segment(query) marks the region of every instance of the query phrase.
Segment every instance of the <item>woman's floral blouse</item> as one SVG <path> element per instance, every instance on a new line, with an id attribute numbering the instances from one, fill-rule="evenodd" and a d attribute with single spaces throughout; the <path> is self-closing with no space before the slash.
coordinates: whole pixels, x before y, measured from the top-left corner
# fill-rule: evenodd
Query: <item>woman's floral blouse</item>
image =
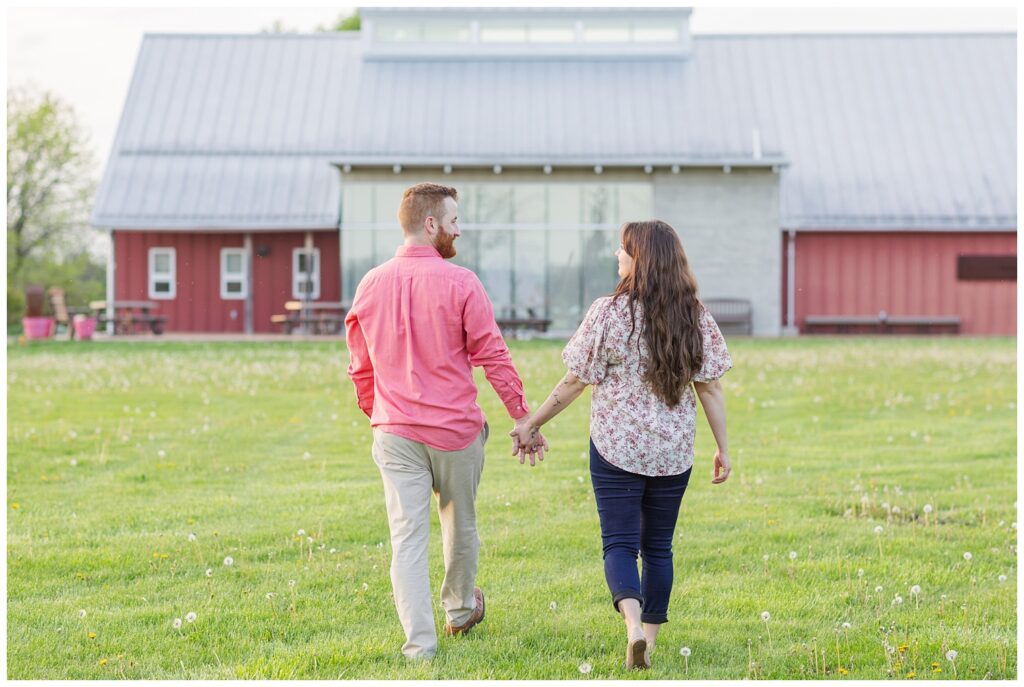
<path id="1" fill-rule="evenodd" d="M 696 424 L 696 398 L 692 385 L 688 385 L 677 405 L 672 409 L 653 394 L 642 378 L 649 353 L 641 332 L 641 304 L 635 304 L 636 328 L 632 335 L 628 299 L 624 296 L 617 299 L 602 297 L 594 302 L 580 326 L 563 350 L 562 358 L 569 371 L 586 384 L 593 385 L 591 417 L 591 437 L 603 459 L 628 472 L 650 476 L 664 476 L 681 474 L 692 467 Z M 709 382 L 719 378 L 732 367 L 732 362 L 720 329 L 708 311 L 703 306 L 700 322 L 704 345 L 704 365 L 692 381 Z"/>

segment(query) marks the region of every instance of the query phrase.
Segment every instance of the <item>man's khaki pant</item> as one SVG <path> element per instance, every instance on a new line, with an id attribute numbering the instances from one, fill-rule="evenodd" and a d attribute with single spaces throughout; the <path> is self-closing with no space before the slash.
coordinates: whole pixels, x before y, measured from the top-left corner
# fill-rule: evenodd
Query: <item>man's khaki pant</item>
<path id="1" fill-rule="evenodd" d="M 463 625 L 474 610 L 474 592 L 479 550 L 475 513 L 475 499 L 484 463 L 484 448 L 489 432 L 486 422 L 483 431 L 467 448 L 459 451 L 441 451 L 415 441 L 374 429 L 373 457 L 382 475 L 392 546 L 391 577 L 397 611 L 407 639 L 401 650 L 408 658 L 430 658 L 437 652 L 437 639 L 428 572 L 428 553 L 430 493 L 437 495 L 442 538 L 445 573 L 440 595 L 442 606 L 451 625 Z"/>

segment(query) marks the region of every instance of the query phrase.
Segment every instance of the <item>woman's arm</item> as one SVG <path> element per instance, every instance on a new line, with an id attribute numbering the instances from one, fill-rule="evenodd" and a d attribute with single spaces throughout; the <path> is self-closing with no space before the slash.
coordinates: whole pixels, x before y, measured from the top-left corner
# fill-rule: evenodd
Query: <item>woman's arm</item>
<path id="1" fill-rule="evenodd" d="M 694 387 L 700 401 L 717 444 L 717 449 L 714 464 L 714 477 L 711 483 L 716 484 L 724 482 L 728 477 L 731 471 L 731 464 L 728 454 L 728 444 L 724 392 L 719 381 L 715 380 L 711 382 L 694 382 Z"/>
<path id="2" fill-rule="evenodd" d="M 531 465 L 534 465 L 534 455 L 540 446 L 538 439 L 539 429 L 547 422 L 563 410 L 581 395 L 587 384 L 581 381 L 572 372 L 567 372 L 542 405 L 527 421 L 510 433 L 513 438 L 513 455 L 519 454 L 522 464 L 526 454 L 530 453 Z M 543 450 L 540 450 L 540 459 L 543 460 Z"/>

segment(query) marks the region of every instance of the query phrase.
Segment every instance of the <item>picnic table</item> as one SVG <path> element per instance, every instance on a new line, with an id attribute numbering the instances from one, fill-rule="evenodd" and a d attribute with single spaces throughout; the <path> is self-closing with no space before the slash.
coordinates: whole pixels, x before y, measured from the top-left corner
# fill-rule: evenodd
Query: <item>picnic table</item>
<path id="1" fill-rule="evenodd" d="M 506 306 L 500 309 L 500 316 L 495 319 L 503 336 L 510 336 L 517 339 L 520 332 L 529 331 L 546 332 L 552 321 L 538 316 L 533 307 L 525 306 Z M 519 314 L 525 312 L 525 317 Z"/>
<path id="2" fill-rule="evenodd" d="M 343 329 L 345 316 L 350 306 L 346 303 L 340 302 L 312 301 L 308 302 L 300 301 L 287 301 L 284 307 L 286 312 L 282 314 L 275 314 L 270 318 L 273 323 L 281 325 L 284 333 L 290 334 L 296 331 L 305 331 L 313 334 L 322 335 L 340 334 Z"/>
<path id="3" fill-rule="evenodd" d="M 113 319 L 107 316 L 108 305 L 107 301 L 91 301 L 89 306 L 97 320 L 97 324 L 115 323 L 115 333 L 124 335 L 137 333 L 139 329 L 144 330 L 148 328 L 152 334 L 159 335 L 163 333 L 165 323 L 169 320 L 167 316 L 152 313 L 160 306 L 156 302 L 143 300 L 116 300 L 111 303 L 114 311 Z"/>

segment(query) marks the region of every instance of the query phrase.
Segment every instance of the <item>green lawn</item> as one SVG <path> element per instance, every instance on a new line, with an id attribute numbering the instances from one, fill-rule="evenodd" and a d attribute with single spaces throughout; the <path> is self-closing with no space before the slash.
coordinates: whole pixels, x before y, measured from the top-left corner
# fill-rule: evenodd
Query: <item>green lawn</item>
<path id="1" fill-rule="evenodd" d="M 344 373 L 347 357 L 343 344 L 52 344 L 8 347 L 7 584 L 9 678 L 380 678 L 672 679 L 953 677 L 1010 679 L 1016 676 L 1016 342 L 1012 339 L 822 339 L 732 341 L 735 368 L 724 378 L 734 475 L 725 486 L 710 485 L 714 440 L 700 417 L 696 463 L 677 529 L 675 589 L 651 672 L 623 672 L 624 632 L 604 584 L 597 516 L 586 467 L 589 392 L 545 429 L 553 452 L 534 470 L 509 457 L 504 409 L 481 375 L 481 402 L 493 429 L 478 504 L 482 546 L 479 581 L 488 596 L 487 620 L 465 638 L 443 638 L 433 662 L 407 664 L 399 652 L 403 637 L 390 597 L 388 534 L 380 480 L 369 454 L 371 434 Z M 514 343 L 513 354 L 535 408 L 562 374 L 559 341 Z M 435 595 L 442 579 L 436 513 L 431 550 Z"/>

